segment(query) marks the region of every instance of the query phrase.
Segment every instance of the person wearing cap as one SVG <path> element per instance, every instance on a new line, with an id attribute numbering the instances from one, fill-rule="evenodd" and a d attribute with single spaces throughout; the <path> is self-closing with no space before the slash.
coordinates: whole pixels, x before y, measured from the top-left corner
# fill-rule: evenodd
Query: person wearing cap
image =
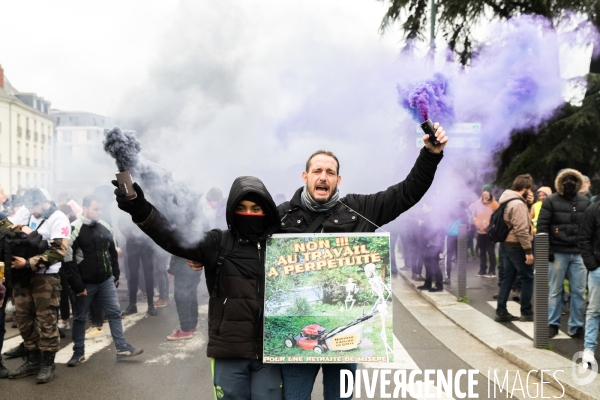
<path id="1" fill-rule="evenodd" d="M 242 176 L 233 182 L 227 201 L 226 210 L 227 230 L 210 230 L 193 246 L 176 240 L 178 227 L 173 226 L 164 215 L 145 199 L 143 191 L 137 183 L 133 185 L 138 197 L 130 201 L 122 190 L 116 188 L 115 193 L 119 208 L 131 215 L 134 223 L 163 249 L 176 256 L 201 263 L 195 270 L 204 270 L 208 289 L 211 294 L 209 309 L 207 356 L 212 358 L 212 365 L 215 399 L 282 399 L 281 365 L 263 363 L 263 319 L 265 272 L 264 263 L 266 239 L 278 229 L 279 221 L 276 206 L 263 183 L 256 177 Z M 189 324 L 182 321 L 181 330 L 189 332 L 194 329 L 193 322 Z M 226 250 L 222 252 L 224 241 Z"/>
<path id="2" fill-rule="evenodd" d="M 581 188 L 578 193 L 583 195 L 592 201 L 593 196 L 590 190 L 591 184 L 590 178 L 586 175 L 582 175 L 583 177 L 583 184 Z"/>
<path id="3" fill-rule="evenodd" d="M 541 186 L 537 191 L 538 201 L 531 206 L 530 214 L 534 230 L 534 234 L 537 233 L 537 223 L 543 202 L 546 198 L 552 194 L 552 188 L 545 186 Z"/>
<path id="4" fill-rule="evenodd" d="M 34 273 L 28 286 L 18 281 L 14 282 L 13 295 L 15 302 L 18 329 L 24 341 L 28 359 L 16 370 L 10 372 L 8 377 L 12 379 L 37 374 L 37 383 L 48 383 L 54 376 L 55 369 L 54 358 L 60 344 L 56 310 L 59 306 L 61 289 L 59 273 L 67 250 L 70 231 L 70 222 L 64 213 L 57 209 L 56 205 L 38 188 L 27 189 L 23 197 L 24 206 L 30 211 L 29 225 L 30 232 L 34 230 L 47 242 L 47 251 L 27 259 L 13 255 L 11 269 L 31 269 Z"/>
<path id="5" fill-rule="evenodd" d="M 558 334 L 561 323 L 561 311 L 564 282 L 567 273 L 570 286 L 570 311 L 567 334 L 575 338 L 583 338 L 584 334 L 583 325 L 583 316 L 586 305 L 584 294 L 586 285 L 587 273 L 579 246 L 578 235 L 581 224 L 584 218 L 584 214 L 590 203 L 588 198 L 578 193 L 584 183 L 583 175 L 578 171 L 573 169 L 564 169 L 558 173 L 555 182 L 557 192 L 547 197 L 542 205 L 537 224 L 537 233 L 548 233 L 550 242 L 549 269 L 550 288 L 548 313 L 549 333 L 551 338 Z"/>
<path id="6" fill-rule="evenodd" d="M 487 236 L 486 230 L 489 225 L 492 213 L 499 208 L 499 204 L 495 199 L 492 193 L 492 189 L 491 185 L 487 184 L 482 187 L 482 194 L 480 198 L 475 204 L 473 211 L 473 222 L 476 227 L 477 233 L 477 244 L 480 254 L 480 265 L 479 272 L 475 275 L 478 277 L 488 277 L 492 278 L 496 276 L 496 264 L 495 243 L 489 240 Z M 487 265 L 487 260 L 489 256 L 489 271 Z"/>

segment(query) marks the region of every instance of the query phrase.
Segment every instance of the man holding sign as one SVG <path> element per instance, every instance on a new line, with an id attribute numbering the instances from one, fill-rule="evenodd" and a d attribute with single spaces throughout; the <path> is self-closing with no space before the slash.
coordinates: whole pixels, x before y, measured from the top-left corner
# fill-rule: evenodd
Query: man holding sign
<path id="1" fill-rule="evenodd" d="M 439 123 L 435 123 L 434 128 L 438 145 L 431 144 L 428 134 L 423 137 L 425 148 L 421 150 L 414 166 L 405 180 L 383 191 L 369 195 L 350 194 L 340 199 L 338 186 L 342 183 L 338 159 L 333 153 L 321 150 L 312 154 L 306 163 L 306 170 L 301 173 L 305 186 L 297 190 L 292 199 L 278 206 L 280 218 L 279 233 L 354 232 L 373 232 L 379 227 L 390 222 L 417 203 L 424 195 L 432 183 L 437 167 L 443 156 L 442 152 L 449 138 Z M 310 399 L 314 382 L 320 368 L 323 367 L 324 400 L 340 399 L 340 370 L 356 371 L 357 364 L 282 364 L 284 400 L 303 400 Z"/>

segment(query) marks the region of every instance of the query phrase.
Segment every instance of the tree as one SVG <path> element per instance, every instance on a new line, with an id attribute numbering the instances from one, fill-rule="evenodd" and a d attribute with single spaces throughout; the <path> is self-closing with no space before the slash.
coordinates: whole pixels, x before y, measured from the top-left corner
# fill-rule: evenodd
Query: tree
<path id="1" fill-rule="evenodd" d="M 472 30 L 476 26 L 493 19 L 507 20 L 513 17 L 524 14 L 531 14 L 546 17 L 555 24 L 559 24 L 570 12 L 577 12 L 586 15 L 595 26 L 600 28 L 600 2 L 592 0 L 535 0 L 525 1 L 503 0 L 434 0 L 436 15 L 436 23 L 442 35 L 452 50 L 458 57 L 461 65 L 468 65 L 472 55 L 477 51 L 478 42 Z M 377 0 L 390 5 L 381 23 L 381 30 L 385 31 L 393 22 L 400 22 L 403 30 L 408 41 L 425 39 L 425 34 L 428 30 L 430 5 L 430 0 Z M 600 59 L 596 59 L 592 61 L 592 72 L 600 73 Z"/>
<path id="2" fill-rule="evenodd" d="M 591 59 L 585 96 L 581 106 L 574 106 L 568 103 L 559 108 L 551 119 L 534 128 L 519 132 L 514 132 L 507 147 L 498 150 L 494 156 L 497 169 L 495 183 L 509 188 L 515 176 L 529 172 L 538 183 L 553 186 L 555 174 L 561 169 L 567 167 L 576 168 L 591 178 L 593 191 L 600 189 L 600 158 L 598 153 L 600 134 L 600 56 Z M 478 42 L 473 32 L 473 27 L 491 20 L 506 20 L 522 14 L 531 14 L 545 17 L 556 27 L 568 19 L 569 13 L 574 12 L 582 13 L 600 31 L 600 0 L 532 0 L 528 1 L 496 0 L 377 0 L 391 3 L 381 23 L 381 30 L 385 31 L 393 22 L 400 22 L 408 43 L 415 40 L 423 40 L 428 30 L 430 1 L 434 2 L 438 29 L 456 55 L 461 65 L 466 66 L 478 49 Z"/>
<path id="3" fill-rule="evenodd" d="M 581 106 L 576 106 L 566 103 L 558 110 L 552 118 L 541 125 L 536 133 L 533 129 L 514 133 L 508 146 L 496 154 L 497 173 L 495 182 L 503 187 L 510 187 L 515 176 L 525 173 L 530 173 L 538 183 L 554 187 L 554 178 L 559 170 L 563 168 L 574 168 L 591 178 L 593 190 L 600 188 L 600 156 L 598 143 L 600 143 L 600 104 L 600 74 L 591 73 L 587 77 L 588 82 L 587 91 Z"/>

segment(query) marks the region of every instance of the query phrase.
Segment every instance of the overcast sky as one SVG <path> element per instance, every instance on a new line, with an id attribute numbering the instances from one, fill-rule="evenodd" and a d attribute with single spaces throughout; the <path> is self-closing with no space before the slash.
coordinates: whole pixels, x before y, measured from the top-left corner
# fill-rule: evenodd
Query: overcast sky
<path id="1" fill-rule="evenodd" d="M 166 46 L 175 46 L 182 52 L 191 51 L 203 38 L 192 36 L 202 31 L 196 25 L 212 20 L 210 25 L 218 36 L 236 36 L 240 31 L 248 35 L 254 52 L 275 52 L 279 49 L 271 44 L 282 38 L 295 36 L 289 32 L 302 32 L 308 42 L 319 38 L 336 46 L 360 49 L 367 44 L 391 55 L 397 54 L 401 39 L 399 32 L 390 32 L 382 38 L 377 30 L 386 7 L 375 0 L 282 1 L 278 0 L 242 1 L 174 1 L 152 2 L 141 0 L 106 0 L 99 2 L 72 0 L 21 0 L 3 3 L 3 17 L 0 26 L 0 62 L 12 84 L 21 92 L 34 92 L 50 100 L 55 109 L 89 111 L 107 115 L 114 114 L 123 97 L 134 88 L 148 84 L 149 70 L 156 65 L 174 61 L 159 58 Z M 563 65 L 567 76 L 577 75 L 583 62 Z"/>
<path id="2" fill-rule="evenodd" d="M 0 26 L 0 62 L 9 80 L 19 91 L 36 93 L 50 100 L 54 108 L 88 111 L 110 115 L 126 92 L 137 86 L 148 84 L 146 80 L 152 66 L 173 61 L 158 58 L 164 47 L 171 45 L 184 52 L 193 50 L 186 47 L 186 40 L 192 47 L 202 38 L 190 36 L 201 31 L 195 24 L 206 24 L 208 19 L 213 19 L 212 28 L 222 27 L 223 32 L 213 32 L 219 36 L 230 35 L 234 37 L 241 31 L 252 34 L 253 50 L 269 52 L 271 43 L 293 31 L 301 31 L 309 37 L 328 35 L 341 45 L 362 47 L 367 41 L 392 53 L 398 52 L 399 35 L 388 35 L 382 39 L 377 30 L 385 9 L 378 1 L 355 0 L 283 2 L 276 0 L 222 2 L 206 1 L 183 2 L 177 1 L 150 2 L 142 0 L 105 0 L 101 2 L 90 2 L 75 0 L 46 1 L 42 0 L 21 0 L 3 3 L 3 20 Z M 178 30 L 183 25 L 188 26 L 190 37 Z"/>

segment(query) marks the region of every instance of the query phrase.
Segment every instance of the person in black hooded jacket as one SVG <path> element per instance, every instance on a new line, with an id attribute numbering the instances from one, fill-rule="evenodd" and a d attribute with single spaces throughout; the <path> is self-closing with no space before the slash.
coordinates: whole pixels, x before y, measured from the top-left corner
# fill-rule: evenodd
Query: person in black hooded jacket
<path id="1" fill-rule="evenodd" d="M 568 334 L 575 338 L 583 338 L 584 332 L 583 327 L 584 323 L 583 316 L 586 305 L 584 296 L 587 274 L 578 240 L 579 229 L 584 218 L 584 214 L 590 203 L 588 198 L 578 193 L 584 182 L 582 174 L 578 171 L 573 169 L 564 169 L 558 173 L 555 182 L 557 192 L 547 197 L 542 204 L 537 225 L 537 233 L 549 233 L 550 249 L 549 278 L 550 284 L 548 319 L 549 327 L 549 334 L 551 338 L 557 334 L 561 323 L 561 308 L 564 294 L 563 283 L 567 273 L 570 285 L 570 312 L 568 324 Z"/>
<path id="2" fill-rule="evenodd" d="M 262 363 L 263 318 L 264 296 L 263 290 L 265 277 L 264 260 L 266 238 L 276 231 L 278 225 L 277 210 L 271 196 L 262 182 L 256 177 L 244 176 L 234 180 L 227 200 L 226 215 L 228 230 L 211 230 L 193 246 L 185 246 L 177 241 L 175 233 L 176 228 L 152 205 L 146 200 L 139 184 L 133 184 L 138 198 L 129 201 L 122 190 L 116 189 L 115 194 L 120 208 L 132 215 L 133 221 L 162 248 L 176 256 L 203 263 L 207 286 L 210 293 L 208 325 L 209 337 L 206 356 L 213 358 L 213 380 L 216 399 L 231 399 L 276 400 L 282 398 L 280 365 Z M 231 246 L 220 266 L 218 262 L 223 235 L 231 235 Z"/>

